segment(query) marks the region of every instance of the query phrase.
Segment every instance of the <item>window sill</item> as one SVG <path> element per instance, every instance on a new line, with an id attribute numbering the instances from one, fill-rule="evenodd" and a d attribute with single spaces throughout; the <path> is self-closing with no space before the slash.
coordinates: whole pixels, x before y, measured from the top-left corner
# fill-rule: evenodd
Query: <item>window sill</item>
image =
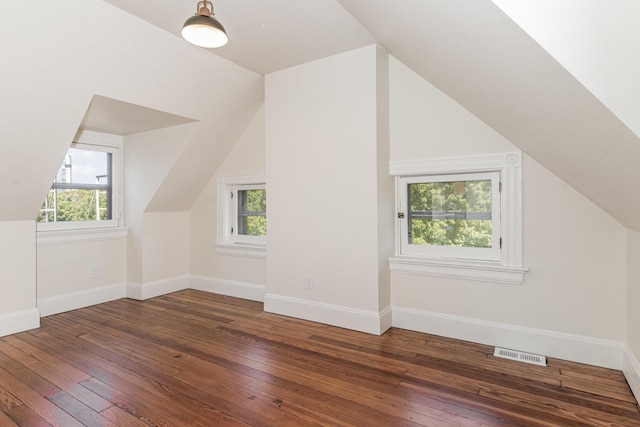
<path id="1" fill-rule="evenodd" d="M 524 280 L 524 274 L 529 270 L 525 267 L 505 266 L 497 262 L 483 261 L 476 261 L 460 259 L 426 258 L 402 256 L 389 258 L 390 270 L 408 274 L 460 279 L 509 284 L 522 284 Z"/>
<path id="2" fill-rule="evenodd" d="M 37 246 L 56 245 L 89 242 L 127 238 L 128 234 L 128 228 L 124 227 L 111 227 L 107 228 L 75 229 L 62 230 L 40 231 L 36 233 Z"/>
<path id="3" fill-rule="evenodd" d="M 236 256 L 250 258 L 266 258 L 266 245 L 262 245 L 243 243 L 228 243 L 224 244 L 215 244 L 217 254 Z"/>

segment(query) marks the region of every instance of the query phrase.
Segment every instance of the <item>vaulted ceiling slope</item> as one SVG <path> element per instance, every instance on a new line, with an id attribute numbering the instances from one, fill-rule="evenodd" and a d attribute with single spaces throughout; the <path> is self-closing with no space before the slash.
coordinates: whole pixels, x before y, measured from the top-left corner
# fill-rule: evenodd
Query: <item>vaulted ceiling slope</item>
<path id="1" fill-rule="evenodd" d="M 640 180 L 640 169 L 634 163 L 640 156 L 640 138 L 630 129 L 629 118 L 638 116 L 637 111 L 611 111 L 612 106 L 593 95 L 604 92 L 586 87 L 589 83 L 573 74 L 505 13 L 512 0 L 397 0 L 306 0 L 302 2 L 294 0 L 215 0 L 216 13 L 231 34 L 232 42 L 214 53 L 262 74 L 376 42 L 385 47 L 389 52 L 594 202 L 627 227 L 640 232 L 640 194 L 635 187 Z M 193 12 L 195 2 L 164 0 L 155 1 L 152 7 L 135 0 L 104 0 L 177 35 L 184 18 Z M 553 0 L 565 9 L 591 7 L 593 2 L 578 2 L 574 0 Z M 623 14 L 630 0 L 616 0 L 616 13 Z M 609 49 L 617 49 L 616 40 L 611 38 Z M 610 78 L 599 82 L 617 84 Z M 640 104 L 627 101 L 626 107 Z"/>
<path id="2" fill-rule="evenodd" d="M 153 173 L 152 169 L 160 169 L 161 142 L 149 141 L 142 166 L 134 175 L 153 195 L 153 211 L 188 211 L 209 181 L 217 162 L 221 162 L 264 102 L 264 80 L 262 76 L 185 42 L 166 32 L 100 0 L 62 0 L 42 3 L 35 8 L 28 1 L 0 1 L 0 50 L 3 56 L 0 71 L 0 110 L 3 120 L 0 130 L 0 196 L 0 221 L 34 220 L 79 126 L 91 123 L 90 128 L 130 133 L 166 126 L 189 128 L 171 139 L 177 158 L 165 174 Z M 124 126 L 127 116 L 136 116 L 135 127 Z M 24 32 L 23 18 L 29 15 L 30 31 Z M 96 121 L 95 109 L 99 110 L 107 121 Z M 113 121 L 120 123 L 115 130 Z"/>
<path id="3" fill-rule="evenodd" d="M 453 2 L 412 0 L 400 2 L 378 2 L 376 7 L 368 7 L 356 0 L 341 0 L 342 4 L 396 57 L 590 199 L 626 226 L 635 230 L 640 230 L 640 216 L 635 214 L 640 207 L 640 192 L 636 191 L 640 178 L 640 169 L 634 164 L 640 153 L 640 139 L 598 99 L 498 7 L 491 1 L 457 1 Z"/>

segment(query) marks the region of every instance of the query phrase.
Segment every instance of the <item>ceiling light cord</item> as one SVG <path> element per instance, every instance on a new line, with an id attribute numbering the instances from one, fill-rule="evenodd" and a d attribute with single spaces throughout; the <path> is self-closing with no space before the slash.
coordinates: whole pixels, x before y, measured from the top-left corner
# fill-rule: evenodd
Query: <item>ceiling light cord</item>
<path id="1" fill-rule="evenodd" d="M 215 15 L 213 5 L 211 1 L 205 0 L 203 1 L 199 1 L 197 4 L 196 11 L 196 15 L 207 16 L 211 16 Z"/>

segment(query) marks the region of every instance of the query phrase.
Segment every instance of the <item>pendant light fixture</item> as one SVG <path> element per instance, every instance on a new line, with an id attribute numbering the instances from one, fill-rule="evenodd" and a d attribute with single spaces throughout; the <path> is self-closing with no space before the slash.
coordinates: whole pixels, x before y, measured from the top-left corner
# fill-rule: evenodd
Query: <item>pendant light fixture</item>
<path id="1" fill-rule="evenodd" d="M 195 15 L 187 19 L 184 24 L 181 33 L 182 37 L 189 42 L 200 47 L 215 48 L 224 46 L 228 42 L 228 37 L 224 28 L 220 22 L 214 16 L 213 3 L 206 0 L 197 2 L 197 11 Z"/>

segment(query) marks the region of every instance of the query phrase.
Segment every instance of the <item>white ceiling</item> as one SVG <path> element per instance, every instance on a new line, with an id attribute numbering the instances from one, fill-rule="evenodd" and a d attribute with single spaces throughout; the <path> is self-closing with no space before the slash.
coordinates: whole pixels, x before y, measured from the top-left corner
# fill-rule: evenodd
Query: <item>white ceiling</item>
<path id="1" fill-rule="evenodd" d="M 196 121 L 195 120 L 121 101 L 96 95 L 93 98 L 81 123 L 80 129 L 88 129 L 98 132 L 102 132 L 119 135 L 128 135 L 187 123 Z"/>
<path id="2" fill-rule="evenodd" d="M 229 36 L 229 43 L 224 47 L 210 50 L 216 54 L 260 74 L 264 74 L 375 43 L 375 39 L 364 29 L 360 23 L 335 0 L 214 0 L 213 4 L 216 17 L 224 26 Z M 185 20 L 195 13 L 197 0 L 155 0 L 151 2 L 136 0 L 104 0 L 109 3 L 178 36 Z"/>
<path id="3" fill-rule="evenodd" d="M 615 30 L 625 14 L 634 13 L 640 18 L 640 9 L 632 5 L 638 0 L 615 0 L 615 11 L 605 15 L 598 8 L 609 8 L 609 2 L 585 2 L 578 0 L 548 0 L 546 13 L 539 7 L 536 14 L 541 32 L 536 36 L 539 40 L 548 26 L 555 25 L 555 35 L 569 29 L 556 19 L 547 24 L 546 17 L 557 12 L 580 20 L 589 31 L 573 32 L 571 52 L 577 49 L 589 53 L 589 74 L 562 63 L 562 58 L 551 56 L 548 42 L 538 42 L 505 12 L 506 6 L 519 4 L 518 0 L 319 0 L 214 0 L 216 16 L 227 29 L 230 40 L 228 46 L 210 51 L 261 75 L 375 43 L 379 44 L 391 54 L 583 194 L 627 227 L 640 231 L 640 197 L 635 184 L 640 181 L 640 170 L 632 159 L 640 158 L 640 140 L 630 119 L 640 117 L 640 91 L 636 90 L 640 64 L 628 50 L 630 32 Z M 196 0 L 103 0 L 178 36 L 184 20 L 195 13 Z M 619 51 L 621 60 L 608 70 L 600 65 L 607 62 L 606 52 Z M 615 86 L 616 102 L 602 102 L 607 91 L 603 85 Z M 600 72 L 598 87 L 580 76 Z M 566 14 L 572 8 L 583 13 Z M 528 2 L 530 17 L 533 2 Z"/>
<path id="4" fill-rule="evenodd" d="M 217 0 L 213 2 L 216 16 L 224 25 L 230 38 L 228 45 L 210 52 L 262 75 L 275 71 L 376 43 L 375 39 L 337 1 L 331 0 Z M 124 135 L 186 123 L 189 119 L 111 99 L 95 96 L 80 128 Z M 139 0 L 103 0 L 108 3 L 180 37 L 180 31 L 185 20 L 195 13 L 197 0 L 155 0 L 151 3 Z"/>

